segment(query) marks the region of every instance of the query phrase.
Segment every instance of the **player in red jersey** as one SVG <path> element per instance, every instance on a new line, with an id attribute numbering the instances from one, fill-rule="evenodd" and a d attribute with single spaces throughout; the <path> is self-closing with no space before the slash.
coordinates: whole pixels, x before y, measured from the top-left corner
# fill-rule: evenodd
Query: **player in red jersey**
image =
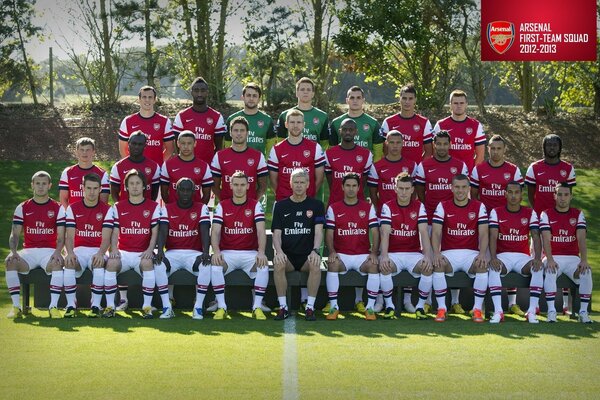
<path id="1" fill-rule="evenodd" d="M 196 143 L 195 135 L 190 131 L 183 131 L 178 136 L 177 141 L 178 155 L 167 160 L 162 164 L 160 182 L 161 180 L 161 197 L 165 203 L 173 203 L 177 202 L 178 194 L 176 187 L 177 182 L 184 177 L 191 179 L 194 185 L 193 201 L 208 204 L 210 197 L 211 188 L 214 184 L 212 174 L 209 167 L 206 163 L 195 156 L 194 150 Z"/>
<path id="2" fill-rule="evenodd" d="M 479 200 L 485 205 L 489 214 L 493 208 L 506 206 L 505 189 L 507 182 L 514 181 L 524 184 L 519 168 L 505 159 L 506 143 L 503 137 L 499 135 L 495 135 L 490 139 L 488 147 L 489 160 L 475 166 L 471 173 L 471 198 Z M 516 302 L 517 292 L 517 288 L 507 288 L 509 310 L 514 314 L 521 316 L 525 315 Z"/>
<path id="3" fill-rule="evenodd" d="M 455 176 L 452 180 L 452 187 L 453 199 L 441 202 L 437 207 L 434 215 L 431 240 L 434 256 L 433 286 L 438 304 L 438 310 L 435 322 L 443 322 L 446 318 L 446 299 L 447 285 L 444 273 L 451 276 L 457 271 L 463 271 L 475 278 L 473 286 L 475 298 L 473 312 L 473 322 L 483 322 L 482 306 L 488 284 L 488 274 L 486 256 L 488 249 L 488 219 L 485 207 L 482 203 L 476 200 L 469 199 L 469 180 L 467 175 L 461 174 Z"/>
<path id="4" fill-rule="evenodd" d="M 261 201 L 266 192 L 268 171 L 266 162 L 263 154 L 259 151 L 249 147 L 247 141 L 248 137 L 249 123 L 245 118 L 240 116 L 233 119 L 230 124 L 231 129 L 230 133 L 232 140 L 232 146 L 217 152 L 214 157 L 211 164 L 211 168 L 215 183 L 213 187 L 213 191 L 218 199 L 223 200 L 231 198 L 233 194 L 230 184 L 231 178 L 234 173 L 238 171 L 243 171 L 248 178 L 249 189 L 247 194 L 248 198 Z"/>
<path id="5" fill-rule="evenodd" d="M 254 281 L 254 289 L 253 318 L 264 321 L 266 317 L 261 309 L 261 305 L 269 279 L 268 262 L 265 254 L 266 240 L 265 218 L 263 208 L 258 201 L 247 197 L 248 183 L 248 177 L 240 171 L 233 174 L 230 184 L 233 194 L 232 198 L 219 202 L 214 214 L 211 236 L 211 243 L 213 251 L 211 279 L 218 305 L 214 319 L 223 319 L 228 318 L 224 292 L 225 287 L 224 274 L 240 268 Z"/>
<path id="6" fill-rule="evenodd" d="M 195 134 L 197 142 L 195 149 L 195 155 L 200 159 L 210 164 L 215 152 L 223 148 L 223 139 L 227 131 L 223 116 L 217 111 L 207 105 L 209 87 L 205 79 L 201 77 L 197 77 L 191 84 L 190 93 L 193 99 L 193 105 L 181 111 L 176 115 L 174 122 L 173 127 L 176 136 L 184 130 L 190 130 Z"/>
<path id="7" fill-rule="evenodd" d="M 450 103 L 451 115 L 437 122 L 433 130 L 434 135 L 439 131 L 444 130 L 450 133 L 452 140 L 450 148 L 450 155 L 466 163 L 469 173 L 477 165 L 484 161 L 486 139 L 483 130 L 482 124 L 477 120 L 467 116 L 467 96 L 465 92 L 461 90 L 454 90 L 450 95 Z"/>
<path id="8" fill-rule="evenodd" d="M 129 154 L 129 149 L 128 145 L 129 137 L 135 132 L 142 131 L 147 139 L 147 145 L 145 149 L 145 156 L 149 158 L 159 165 L 172 156 L 174 150 L 173 145 L 174 136 L 171 123 L 168 117 L 155 112 L 154 108 L 156 101 L 156 90 L 151 86 L 144 86 L 140 88 L 138 95 L 140 107 L 140 112 L 125 117 L 120 125 L 119 134 L 119 151 L 121 158 L 126 158 Z"/>
<path id="9" fill-rule="evenodd" d="M 326 215 L 326 231 L 325 242 L 329 250 L 328 263 L 328 271 L 326 277 L 326 283 L 330 305 L 330 309 L 326 319 L 331 320 L 337 319 L 339 312 L 337 301 L 339 286 L 339 273 L 345 274 L 349 270 L 356 270 L 362 275 L 368 275 L 366 287 L 368 294 L 368 300 L 365 313 L 365 320 L 375 320 L 376 316 L 373 309 L 379 288 L 379 270 L 378 265 L 379 237 L 378 220 L 373 206 L 369 203 L 358 198 L 361 175 L 351 172 L 345 175 L 342 181 L 344 195 L 344 199 L 329 206 Z"/>
<path id="10" fill-rule="evenodd" d="M 67 307 L 64 317 L 74 317 L 76 313 L 76 278 L 80 277 L 86 269 L 91 269 L 93 275 L 91 288 L 92 294 L 91 311 L 89 316 L 93 318 L 100 316 L 100 303 L 104 290 L 104 270 L 106 258 L 106 253 L 110 244 L 108 235 L 104 236 L 104 243 L 102 239 L 103 223 L 110 209 L 109 205 L 99 199 L 101 191 L 101 179 L 96 173 L 89 173 L 83 177 L 83 189 L 84 195 L 83 199 L 68 206 L 66 213 L 66 223 L 65 246 L 66 252 L 64 272 L 64 286 L 67 302 Z"/>
<path id="11" fill-rule="evenodd" d="M 140 131 L 132 134 L 129 138 L 128 146 L 129 152 L 129 156 L 120 160 L 112 166 L 110 177 L 110 186 L 111 196 L 114 202 L 121 200 L 126 200 L 128 196 L 124 179 L 128 172 L 135 169 L 144 174 L 147 185 L 143 194 L 146 199 L 156 200 L 158 193 L 160 177 L 160 166 L 150 159 L 143 155 L 146 144 L 146 136 Z"/>
<path id="12" fill-rule="evenodd" d="M 177 201 L 166 204 L 161 211 L 161 218 L 159 228 L 157 245 L 158 251 L 156 258 L 156 269 L 161 268 L 164 264 L 169 275 L 180 269 L 185 269 L 197 276 L 196 297 L 193 313 L 193 319 L 203 319 L 203 301 L 210 283 L 211 273 L 209 248 L 210 244 L 210 216 L 208 208 L 205 204 L 193 201 L 195 191 L 193 179 L 188 178 L 182 178 L 176 183 Z"/>
<path id="13" fill-rule="evenodd" d="M 396 130 L 390 130 L 386 136 L 386 142 L 387 154 L 380 160 L 376 162 L 371 166 L 368 177 L 368 183 L 371 201 L 380 215 L 383 204 L 396 198 L 396 185 L 395 180 L 397 175 L 404 172 L 413 177 L 416 171 L 417 165 L 415 162 L 403 156 L 403 137 L 400 131 Z"/>
<path id="14" fill-rule="evenodd" d="M 304 121 L 304 117 L 301 111 L 293 109 L 287 113 L 285 124 L 288 132 L 288 136 L 285 140 L 272 147 L 268 160 L 269 178 L 274 192 L 276 201 L 289 197 L 292 193 L 290 186 L 290 177 L 293 170 L 297 168 L 304 168 L 309 174 L 310 179 L 308 193 L 308 197 L 314 197 L 323 183 L 325 158 L 322 148 L 319 144 L 309 139 L 303 138 Z"/>
<path id="15" fill-rule="evenodd" d="M 20 286 L 19 273 L 24 274 L 35 268 L 42 268 L 51 276 L 50 287 L 50 293 L 51 297 L 49 311 L 51 318 L 62 318 L 57 308 L 58 301 L 63 285 L 63 260 L 61 253 L 64 243 L 64 210 L 59 203 L 50 198 L 48 194 L 51 187 L 51 177 L 46 171 L 38 171 L 32 176 L 31 187 L 33 191 L 33 197 L 19 204 L 16 208 L 13 216 L 12 227 L 9 242 L 10 253 L 5 260 L 6 266 L 6 281 L 12 302 L 12 307 L 7 318 L 18 318 L 23 314 L 20 305 Z M 23 233 L 23 249 L 17 252 L 21 233 Z"/>
<path id="16" fill-rule="evenodd" d="M 489 268 L 489 288 L 495 311 L 494 316 L 490 319 L 490 323 L 498 323 L 502 321 L 504 316 L 502 308 L 501 295 L 502 284 L 501 277 L 512 271 L 525 275 L 531 275 L 530 290 L 530 302 L 527 314 L 527 320 L 531 323 L 537 323 L 536 313 L 543 284 L 543 271 L 541 257 L 541 241 L 539 231 L 539 223 L 537 215 L 532 208 L 521 206 L 522 194 L 522 183 L 513 179 L 506 186 L 505 193 L 506 205 L 495 208 L 490 212 L 489 232 L 490 238 L 489 246 L 491 259 L 488 264 Z M 534 253 L 533 259 L 530 250 L 530 236 L 533 242 Z M 492 142 L 490 148 L 494 147 Z"/>
<path id="17" fill-rule="evenodd" d="M 528 190 L 528 199 L 530 204 L 540 217 L 543 210 L 553 208 L 555 204 L 554 195 L 556 185 L 560 182 L 566 182 L 572 186 L 576 186 L 576 176 L 574 166 L 566 161 L 561 160 L 562 142 L 560 136 L 553 134 L 549 134 L 543 138 L 543 150 L 544 158 L 533 163 L 527 169 L 525 180 Z M 569 296 L 569 292 L 568 288 L 563 288 L 563 314 L 569 313 L 569 305 L 567 300 Z"/>
<path id="18" fill-rule="evenodd" d="M 78 163 L 64 169 L 61 175 L 59 183 L 59 197 L 61 205 L 66 209 L 68 205 L 72 204 L 83 199 L 84 194 L 83 189 L 83 177 L 88 174 L 93 173 L 101 177 L 101 190 L 99 198 L 102 202 L 107 203 L 110 190 L 108 175 L 103 169 L 93 164 L 95 153 L 95 141 L 87 137 L 82 137 L 77 140 L 75 146 L 75 152 Z"/>
<path id="19" fill-rule="evenodd" d="M 432 127 L 429 120 L 415 111 L 417 95 L 416 89 L 412 83 L 401 87 L 400 98 L 400 104 L 401 108 L 400 112 L 386 118 L 381 126 L 380 135 L 386 138 L 390 131 L 395 130 L 401 132 L 404 141 L 403 156 L 407 159 L 411 160 L 418 164 L 422 161 L 432 156 Z"/>
<path id="20" fill-rule="evenodd" d="M 572 185 L 568 182 L 562 182 L 556 185 L 555 200 L 555 206 L 542 212 L 540 225 L 545 256 L 544 262 L 545 268 L 544 290 L 548 307 L 547 322 L 556 322 L 557 316 L 555 305 L 556 280 L 558 275 L 564 274 L 579 286 L 580 305 L 579 316 L 579 321 L 583 323 L 592 323 L 588 312 L 588 308 L 591 296 L 593 284 L 591 269 L 587 259 L 586 222 L 583 212 L 570 206 L 573 198 Z"/>
<path id="21" fill-rule="evenodd" d="M 126 174 L 124 181 L 129 199 L 119 201 L 114 204 L 105 221 L 104 226 L 108 228 L 113 227 L 110 237 L 111 248 L 105 271 L 105 283 L 106 307 L 103 314 L 104 317 L 113 317 L 115 313 L 115 295 L 117 287 L 117 274 L 133 269 L 142 276 L 143 305 L 142 312 L 144 320 L 153 318 L 151 303 L 157 279 L 154 268 L 154 255 L 153 251 L 156 245 L 160 212 L 160 206 L 154 201 L 144 197 L 144 191 L 146 186 L 145 175 L 136 169 L 132 169 Z M 169 302 L 168 292 L 166 288 L 160 293 L 163 304 L 163 310 L 172 308 Z M 109 230 L 105 228 L 103 235 L 108 234 Z"/>
<path id="22" fill-rule="evenodd" d="M 412 177 L 404 171 L 396 177 L 396 199 L 388 201 L 383 205 L 380 219 L 381 225 L 381 239 L 379 264 L 381 287 L 386 305 L 384 317 L 390 319 L 395 318 L 395 308 L 392 299 L 393 286 L 392 277 L 405 269 L 415 277 L 419 277 L 419 301 L 415 310 L 413 303 L 407 304 L 404 298 L 404 308 L 408 311 L 413 309 L 417 319 L 426 319 L 424 306 L 432 287 L 432 250 L 428 231 L 427 218 L 424 206 L 420 201 L 413 198 L 414 188 Z"/>
<path id="23" fill-rule="evenodd" d="M 358 198 L 364 201 L 364 188 L 366 184 L 368 173 L 372 165 L 372 154 L 367 148 L 356 145 L 354 139 L 358 131 L 356 123 L 352 118 L 346 118 L 341 122 L 340 129 L 341 143 L 327 149 L 325 153 L 326 158 L 325 171 L 330 191 L 328 205 L 343 200 L 344 196 L 341 182 L 347 172 L 354 172 L 361 176 Z"/>

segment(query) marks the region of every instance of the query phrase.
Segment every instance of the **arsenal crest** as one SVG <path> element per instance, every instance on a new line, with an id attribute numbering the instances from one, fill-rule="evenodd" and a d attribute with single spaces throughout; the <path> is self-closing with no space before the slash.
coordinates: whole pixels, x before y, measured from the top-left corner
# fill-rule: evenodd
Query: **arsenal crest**
<path id="1" fill-rule="evenodd" d="M 577 222 L 578 221 L 574 218 L 570 218 L 569 221 L 569 222 L 571 226 L 575 226 Z"/>
<path id="2" fill-rule="evenodd" d="M 415 212 L 411 212 L 410 214 L 410 218 L 413 220 L 415 220 L 417 217 L 417 213 Z"/>
<path id="3" fill-rule="evenodd" d="M 311 153 L 310 150 L 304 150 L 303 154 L 305 158 L 309 158 Z"/>
<path id="4" fill-rule="evenodd" d="M 149 167 L 145 167 L 145 175 L 150 176 L 152 172 L 152 169 Z"/>
<path id="5" fill-rule="evenodd" d="M 53 210 L 49 210 L 47 213 L 48 218 L 54 218 L 55 216 L 55 212 Z"/>
<path id="6" fill-rule="evenodd" d="M 257 122 L 257 126 L 260 128 L 264 127 L 264 121 L 260 120 Z"/>
<path id="7" fill-rule="evenodd" d="M 99 221 L 101 221 L 103 218 L 103 214 L 101 213 L 97 213 L 96 215 L 96 219 Z"/>
<path id="8" fill-rule="evenodd" d="M 198 216 L 196 212 L 192 212 L 190 213 L 190 217 L 192 220 L 196 220 Z"/>
<path id="9" fill-rule="evenodd" d="M 157 131 L 160 129 L 160 123 L 154 123 L 153 126 L 154 130 Z"/>
<path id="10" fill-rule="evenodd" d="M 208 117 L 207 120 L 206 119 L 208 125 L 212 125 L 214 121 L 211 117 Z"/>
<path id="11" fill-rule="evenodd" d="M 565 178 L 567 176 L 567 172 L 564 170 L 560 170 L 560 173 L 561 177 Z"/>
<path id="12" fill-rule="evenodd" d="M 474 220 L 476 216 L 476 213 L 474 212 L 469 212 L 468 215 L 469 220 Z"/>
<path id="13" fill-rule="evenodd" d="M 510 49 L 514 41 L 515 33 L 514 23 L 506 21 L 495 21 L 488 24 L 487 31 L 487 37 L 490 47 L 499 54 L 503 54 Z"/>
<path id="14" fill-rule="evenodd" d="M 194 169 L 194 173 L 197 175 L 199 175 L 201 172 L 201 168 L 199 167 L 195 167 Z"/>
<path id="15" fill-rule="evenodd" d="M 307 210 L 306 213 L 307 218 L 312 218 L 313 214 L 313 211 L 311 210 Z"/>
<path id="16" fill-rule="evenodd" d="M 413 125 L 413 129 L 415 132 L 419 132 L 421 128 L 419 124 L 415 124 Z"/>
<path id="17" fill-rule="evenodd" d="M 466 131 L 467 135 L 471 135 L 473 133 L 473 129 L 469 127 L 465 129 L 467 130 Z"/>
<path id="18" fill-rule="evenodd" d="M 363 124 L 363 131 L 365 131 L 365 132 L 369 130 L 370 126 L 367 124 Z"/>
<path id="19" fill-rule="evenodd" d="M 521 224 L 524 226 L 526 226 L 528 222 L 528 219 L 526 218 L 521 218 Z"/>
<path id="20" fill-rule="evenodd" d="M 457 173 L 457 169 L 456 167 L 452 167 L 451 166 L 450 171 L 453 175 Z"/>
<path id="21" fill-rule="evenodd" d="M 318 125 L 320 121 L 318 117 L 314 117 L 313 119 L 313 123 L 314 125 Z"/>
<path id="22" fill-rule="evenodd" d="M 247 163 L 249 166 L 253 166 L 255 162 L 255 160 L 253 159 L 249 159 L 248 158 Z"/>
<path id="23" fill-rule="evenodd" d="M 150 211 L 148 210 L 144 210 L 143 213 L 144 218 L 148 218 L 150 215 Z"/>
<path id="24" fill-rule="evenodd" d="M 367 213 L 363 210 L 359 211 L 359 217 L 361 218 L 365 218 L 366 214 Z"/>
<path id="25" fill-rule="evenodd" d="M 511 174 L 507 172 L 508 173 L 504 173 L 504 179 L 508 181 L 511 177 Z"/>
<path id="26" fill-rule="evenodd" d="M 246 209 L 244 213 L 246 217 L 250 217 L 252 215 L 252 211 L 250 209 Z"/>
<path id="27" fill-rule="evenodd" d="M 361 163 L 363 161 L 363 157 L 361 155 L 357 155 L 356 157 L 356 161 L 359 163 Z"/>

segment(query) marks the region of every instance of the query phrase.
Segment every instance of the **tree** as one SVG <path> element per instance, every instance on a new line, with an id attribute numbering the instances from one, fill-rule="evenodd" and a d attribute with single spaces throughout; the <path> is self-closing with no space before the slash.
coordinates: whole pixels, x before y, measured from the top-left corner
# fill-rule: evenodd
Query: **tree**
<path id="1" fill-rule="evenodd" d="M 38 103 L 36 86 L 36 81 L 33 74 L 32 62 L 29 58 L 25 47 L 26 43 L 33 37 L 41 37 L 42 28 L 36 26 L 31 22 L 34 15 L 34 10 L 35 0 L 5 0 L 0 3 L 0 16 L 4 22 L 0 26 L 0 88 L 2 92 L 15 85 L 20 85 L 27 81 L 28 89 L 36 106 Z"/>

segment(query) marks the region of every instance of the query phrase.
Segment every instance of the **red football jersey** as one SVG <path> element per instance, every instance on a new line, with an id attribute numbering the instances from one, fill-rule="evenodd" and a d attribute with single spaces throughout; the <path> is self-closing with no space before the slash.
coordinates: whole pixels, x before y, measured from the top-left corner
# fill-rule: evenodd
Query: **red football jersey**
<path id="1" fill-rule="evenodd" d="M 258 239 L 256 227 L 257 222 L 265 221 L 264 211 L 261 204 L 257 200 L 249 199 L 243 204 L 239 205 L 234 204 L 232 199 L 228 199 L 220 202 L 214 212 L 213 223 L 221 225 L 220 250 L 258 250 Z"/>
<path id="2" fill-rule="evenodd" d="M 551 251 L 553 256 L 560 255 L 566 255 L 579 256 L 579 245 L 577 239 L 577 229 L 586 229 L 586 221 L 582 211 L 575 208 L 571 208 L 566 212 L 560 212 L 552 208 L 542 212 L 540 222 L 540 231 L 550 231 L 551 235 Z"/>
<path id="3" fill-rule="evenodd" d="M 147 139 L 144 155 L 160 165 L 163 161 L 164 142 L 175 140 L 174 139 L 171 122 L 168 117 L 155 112 L 153 116 L 148 118 L 143 117 L 138 113 L 130 115 L 124 118 L 120 126 L 119 133 L 119 139 L 123 141 L 128 141 L 131 134 L 136 131 L 141 130 L 145 135 Z M 127 147 L 126 152 L 128 156 Z"/>
<path id="4" fill-rule="evenodd" d="M 475 161 L 475 147 L 481 145 L 485 145 L 486 139 L 482 124 L 474 118 L 467 117 L 464 121 L 456 121 L 450 116 L 437 122 L 433 130 L 433 135 L 442 130 L 448 131 L 451 137 L 450 151 L 450 155 L 457 158 L 466 164 L 469 172 L 473 169 Z"/>
<path id="5" fill-rule="evenodd" d="M 325 173 L 331 174 L 332 182 L 328 204 L 343 200 L 344 196 L 342 185 L 342 180 L 345 174 L 349 172 L 354 172 L 361 176 L 368 174 L 372 164 L 372 155 L 370 151 L 363 147 L 356 145 L 353 149 L 349 150 L 343 149 L 339 144 L 328 149 L 325 153 Z M 364 192 L 361 179 L 358 195 L 360 199 L 364 199 Z"/>
<path id="6" fill-rule="evenodd" d="M 392 200 L 384 204 L 382 208 L 380 221 L 381 225 L 387 224 L 392 226 L 389 239 L 388 253 L 403 252 L 422 252 L 418 225 L 422 223 L 427 224 L 427 216 L 424 205 L 420 201 L 415 199 L 410 202 L 407 206 L 400 206 L 396 200 Z"/>
<path id="7" fill-rule="evenodd" d="M 413 161 L 417 164 L 423 160 L 423 145 L 433 141 L 431 121 L 421 115 L 416 114 L 409 118 L 402 117 L 399 113 L 388 117 L 383 122 L 380 133 L 384 138 L 390 130 L 398 130 L 403 135 L 402 157 Z"/>
<path id="8" fill-rule="evenodd" d="M 202 251 L 202 240 L 201 233 L 199 228 L 201 224 L 206 224 L 210 225 L 210 216 L 208 207 L 200 202 L 194 202 L 190 208 L 181 208 L 176 202 L 167 204 L 161 210 L 160 224 L 168 224 L 168 234 L 165 246 L 167 250 L 181 249 Z"/>
<path id="9" fill-rule="evenodd" d="M 395 179 L 398 174 L 404 172 L 408 173 L 412 177 L 414 177 L 416 171 L 417 165 L 414 161 L 403 157 L 397 161 L 390 161 L 384 157 L 372 165 L 370 169 L 367 184 L 372 187 L 377 187 L 378 195 L 379 199 L 377 212 L 381 215 L 381 210 L 384 203 L 396 199 L 395 185 Z"/>
<path id="10" fill-rule="evenodd" d="M 61 175 L 59 183 L 59 190 L 68 190 L 68 205 L 83 200 L 83 179 L 86 174 L 94 173 L 101 178 L 101 193 L 110 193 L 110 188 L 108 174 L 101 168 L 95 165 L 87 169 L 82 168 L 78 164 L 65 168 Z"/>
<path id="11" fill-rule="evenodd" d="M 163 163 L 161 168 L 160 179 L 161 184 L 169 184 L 169 192 L 168 203 L 176 202 L 178 198 L 176 187 L 177 182 L 182 178 L 190 178 L 194 183 L 194 190 L 193 201 L 198 202 L 202 202 L 202 193 L 201 188 L 206 187 L 210 187 L 214 185 L 212 174 L 208 165 L 200 159 L 195 157 L 193 160 L 187 161 L 182 160 L 179 156 L 171 158 Z"/>
<path id="12" fill-rule="evenodd" d="M 157 202 L 145 198 L 142 203 L 137 204 L 133 204 L 126 200 L 119 201 L 113 205 L 112 210 L 107 215 L 104 226 L 107 227 L 112 225 L 113 228 L 119 230 L 118 243 L 119 250 L 134 252 L 142 252 L 147 250 L 150 243 L 152 228 L 158 224 L 160 216 L 160 207 Z"/>
<path id="13" fill-rule="evenodd" d="M 125 157 L 113 165 L 110 176 L 110 183 L 119 185 L 120 189 L 119 200 L 127 200 L 128 197 L 124 182 L 127 172 L 132 169 L 137 169 L 145 175 L 147 184 L 144 193 L 144 197 L 151 200 L 151 185 L 160 183 L 160 166 L 149 158 L 145 158 L 142 162 L 138 163 L 131 161 L 129 157 Z"/>
<path id="14" fill-rule="evenodd" d="M 547 209 L 554 208 L 555 204 L 554 196 L 555 188 L 558 183 L 565 182 L 572 186 L 576 186 L 576 179 L 575 170 L 572 164 L 562 161 L 556 164 L 549 164 L 542 160 L 538 160 L 530 165 L 526 173 L 525 183 L 529 185 L 535 186 L 534 201 L 533 209 L 541 216 L 541 212 Z"/>
<path id="15" fill-rule="evenodd" d="M 500 167 L 494 167 L 490 165 L 489 160 L 474 167 L 471 173 L 471 185 L 479 190 L 479 199 L 486 207 L 489 212 L 494 208 L 506 206 L 506 199 L 505 195 L 507 183 L 511 181 L 519 182 L 522 186 L 523 180 L 519 168 L 515 165 L 509 162 L 504 162 Z"/>
<path id="16" fill-rule="evenodd" d="M 308 197 L 314 197 L 316 192 L 315 183 L 315 169 L 325 165 L 325 156 L 319 144 L 307 138 L 303 138 L 299 144 L 293 145 L 286 139 L 271 148 L 268 163 L 268 169 L 278 173 L 278 181 L 276 193 L 276 202 L 292 195 L 292 191 L 290 185 L 290 176 L 294 169 L 299 168 L 305 169 L 309 174 L 310 183 L 307 192 Z"/>
<path id="17" fill-rule="evenodd" d="M 357 204 L 352 205 L 348 205 L 343 201 L 337 202 L 328 207 L 326 217 L 326 229 L 330 229 L 334 230 L 334 243 L 335 251 L 339 253 L 351 255 L 368 254 L 371 248 L 369 234 L 370 227 L 371 228 L 380 226 L 373 206 L 369 203 L 363 200 L 359 200 Z"/>
<path id="18" fill-rule="evenodd" d="M 498 229 L 497 249 L 495 253 L 499 254 L 505 252 L 516 252 L 530 255 L 530 234 L 531 230 L 539 230 L 539 223 L 537 215 L 533 209 L 523 206 L 516 212 L 511 212 L 504 206 L 492 209 L 489 220 L 489 227 Z"/>
<path id="19" fill-rule="evenodd" d="M 65 226 L 65 214 L 64 210 L 59 203 L 52 199 L 42 204 L 36 203 L 32 198 L 19 204 L 16 208 L 13 217 L 12 224 L 23 226 L 23 248 L 56 248 L 57 240 L 57 226 Z"/>
<path id="20" fill-rule="evenodd" d="M 465 163 L 456 158 L 452 157 L 445 161 L 438 161 L 434 156 L 425 160 L 417 166 L 415 177 L 415 183 L 425 185 L 425 207 L 427 212 L 429 223 L 431 223 L 435 209 L 441 201 L 450 200 L 454 197 L 451 190 L 452 179 L 455 175 L 460 174 L 468 175 L 468 171 Z"/>
<path id="21" fill-rule="evenodd" d="M 219 151 L 215 155 L 211 164 L 211 169 L 213 176 L 221 178 L 221 193 L 220 200 L 232 198 L 233 194 L 230 185 L 231 177 L 235 172 L 240 171 L 244 172 L 248 177 L 249 188 L 247 194 L 248 198 L 257 199 L 257 183 L 258 177 L 267 176 L 268 172 L 267 165 L 263 154 L 259 151 L 252 148 L 248 147 L 242 152 L 237 152 L 230 147 Z"/>
<path id="22" fill-rule="evenodd" d="M 83 201 L 79 201 L 70 205 L 66 211 L 66 228 L 75 228 L 74 247 L 88 247 L 99 248 L 101 245 L 103 224 L 106 216 L 110 209 L 109 205 L 99 201 L 95 207 L 87 207 Z"/>
<path id="23" fill-rule="evenodd" d="M 467 205 L 461 207 L 456 205 L 453 200 L 448 200 L 440 203 L 436 208 L 433 219 L 433 223 L 442 224 L 442 229 L 441 250 L 468 249 L 479 251 L 479 233 L 478 228 L 479 224 L 488 224 L 488 218 L 485 207 L 482 203 L 476 200 L 469 200 Z"/>
<path id="24" fill-rule="evenodd" d="M 228 132 L 222 114 L 210 107 L 204 112 L 195 111 L 192 107 L 188 107 L 177 114 L 174 121 L 173 130 L 177 134 L 184 130 L 189 130 L 193 132 L 196 138 L 195 155 L 209 165 L 215 153 L 215 137 L 223 136 Z"/>

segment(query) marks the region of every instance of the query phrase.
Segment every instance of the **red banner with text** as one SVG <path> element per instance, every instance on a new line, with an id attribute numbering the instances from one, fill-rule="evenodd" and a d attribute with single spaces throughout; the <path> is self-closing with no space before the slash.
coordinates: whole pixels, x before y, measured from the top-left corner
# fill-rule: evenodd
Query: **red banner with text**
<path id="1" fill-rule="evenodd" d="M 595 61 L 597 56 L 596 48 L 597 26 L 596 0 L 481 0 L 481 61 Z"/>

